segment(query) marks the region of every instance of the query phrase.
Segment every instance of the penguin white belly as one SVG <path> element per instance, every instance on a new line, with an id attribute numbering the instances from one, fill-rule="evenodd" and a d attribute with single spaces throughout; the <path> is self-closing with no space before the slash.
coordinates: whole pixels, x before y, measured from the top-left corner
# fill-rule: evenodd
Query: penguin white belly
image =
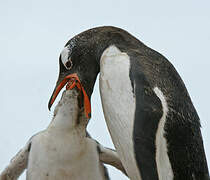
<path id="1" fill-rule="evenodd" d="M 93 142 L 89 141 L 88 138 L 83 138 L 82 143 L 80 138 L 72 137 L 72 134 L 62 133 L 52 134 L 47 131 L 43 132 L 33 138 L 29 157 L 27 175 L 27 180 L 56 180 L 60 179 L 65 180 L 69 179 L 80 180 L 85 180 L 89 179 L 94 180 L 104 180 L 105 178 L 101 171 L 101 165 L 99 162 L 99 158 L 96 146 Z"/>
<path id="2" fill-rule="evenodd" d="M 114 46 L 110 46 L 112 47 L 107 48 L 102 55 L 100 62 L 100 91 L 102 103 L 105 119 L 114 144 L 117 151 L 124 167 L 129 177 L 133 180 L 141 180 L 140 175 L 135 158 L 133 142 L 133 127 L 134 123 L 135 103 L 135 98 L 132 89 L 131 82 L 129 77 L 129 73 L 130 63 L 129 57 L 126 53 L 122 53 L 119 49 Z"/>

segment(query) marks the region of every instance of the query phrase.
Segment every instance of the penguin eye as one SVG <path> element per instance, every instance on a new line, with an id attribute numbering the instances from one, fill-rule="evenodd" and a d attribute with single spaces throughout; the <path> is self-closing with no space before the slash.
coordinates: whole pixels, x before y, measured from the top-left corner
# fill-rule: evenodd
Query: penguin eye
<path id="1" fill-rule="evenodd" d="M 73 64 L 71 60 L 72 59 L 68 59 L 68 60 L 65 64 L 65 66 L 68 70 L 72 68 Z"/>
<path id="2" fill-rule="evenodd" d="M 61 53 L 60 55 L 60 59 L 65 67 L 66 69 L 70 70 L 72 68 L 73 64 L 70 55 L 69 57 L 70 52 L 68 51 L 70 51 L 68 47 L 64 47 L 64 48 Z"/>

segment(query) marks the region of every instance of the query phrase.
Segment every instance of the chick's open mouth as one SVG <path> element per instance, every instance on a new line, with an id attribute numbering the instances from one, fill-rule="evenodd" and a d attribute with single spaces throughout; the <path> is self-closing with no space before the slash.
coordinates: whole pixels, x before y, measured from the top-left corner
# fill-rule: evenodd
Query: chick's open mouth
<path id="1" fill-rule="evenodd" d="M 78 101 L 78 105 L 80 109 L 83 107 L 84 107 L 84 102 L 83 104 L 84 100 L 84 97 L 82 91 L 81 85 L 75 78 L 71 78 L 67 83 L 66 88 L 66 90 L 70 90 L 75 89 L 78 91 L 79 95 L 77 97 Z"/>
<path id="2" fill-rule="evenodd" d="M 71 90 L 76 87 L 81 95 L 79 95 L 80 99 L 79 101 L 79 105 L 80 107 L 84 106 L 85 114 L 87 118 L 90 118 L 91 116 L 91 106 L 89 98 L 77 74 L 75 72 L 74 74 L 66 75 L 68 76 L 64 77 L 62 81 L 57 85 L 49 102 L 49 103 L 48 107 L 50 108 L 55 100 L 61 89 L 66 85 L 66 90 Z"/>

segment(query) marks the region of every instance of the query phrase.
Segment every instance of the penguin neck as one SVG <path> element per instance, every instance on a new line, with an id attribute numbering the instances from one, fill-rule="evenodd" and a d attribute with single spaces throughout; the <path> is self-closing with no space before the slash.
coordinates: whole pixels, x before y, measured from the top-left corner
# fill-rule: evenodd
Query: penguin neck
<path id="1" fill-rule="evenodd" d="M 139 45 L 141 45 L 140 41 L 125 31 L 118 30 L 114 30 L 116 31 L 106 32 L 106 31 L 101 34 L 100 32 L 98 36 L 97 34 L 96 36 L 99 40 L 98 41 L 94 41 L 94 47 L 92 47 L 96 50 L 95 53 L 96 57 L 95 58 L 96 62 L 100 65 L 100 63 L 101 57 L 104 51 L 109 47 L 114 45 L 115 46 L 123 52 L 126 52 L 129 46 L 130 47 L 136 48 Z"/>
<path id="2" fill-rule="evenodd" d="M 84 113 L 80 112 L 80 111 L 77 104 L 74 104 L 78 102 L 76 102 L 72 101 L 72 99 L 65 98 L 64 100 L 62 96 L 62 100 L 59 102 L 54 111 L 54 116 L 48 128 L 49 129 L 54 132 L 58 133 L 64 133 L 62 134 L 68 133 L 73 134 L 80 137 L 85 137 L 86 135 L 86 131 L 87 121 L 85 117 Z"/>
<path id="3" fill-rule="evenodd" d="M 102 26 L 104 27 L 99 27 L 88 30 L 81 33 L 77 35 L 70 41 L 65 45 L 69 45 L 71 41 L 76 41 L 78 47 L 81 47 L 83 51 L 87 53 L 89 58 L 90 59 L 96 61 L 99 66 L 100 66 L 100 60 L 104 50 L 110 46 L 114 45 L 123 52 L 123 51 L 127 51 L 128 47 L 131 48 L 135 48 L 140 46 L 142 47 L 146 46 L 144 44 L 132 35 L 126 31 L 122 29 L 111 26 Z"/>

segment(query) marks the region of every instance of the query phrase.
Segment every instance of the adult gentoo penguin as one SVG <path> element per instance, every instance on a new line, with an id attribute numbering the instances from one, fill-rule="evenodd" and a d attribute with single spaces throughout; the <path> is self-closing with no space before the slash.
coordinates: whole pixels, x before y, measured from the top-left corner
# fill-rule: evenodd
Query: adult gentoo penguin
<path id="1" fill-rule="evenodd" d="M 110 164 L 124 172 L 124 169 L 115 151 L 104 147 L 91 138 L 86 132 L 86 128 L 88 121 L 80 105 L 80 93 L 75 89 L 64 91 L 63 95 L 54 112 L 54 117 L 48 128 L 45 130 L 32 137 L 26 145 L 12 160 L 8 167 L 4 170 L 0 176 L 0 180 L 13 180 L 17 179 L 24 169 L 27 169 L 27 180 L 108 180 L 109 178 L 107 171 L 103 164 L 104 163 Z"/>
<path id="2" fill-rule="evenodd" d="M 127 32 L 121 29 L 107 26 L 95 28 L 85 31 L 68 41 L 61 53 L 59 60 L 60 68 L 60 72 L 56 86 L 49 103 L 50 108 L 60 90 L 65 84 L 67 80 L 75 77 L 82 83 L 86 116 L 90 117 L 90 100 L 97 74 L 100 72 L 100 91 L 105 119 L 114 144 L 129 177 L 133 180 L 194 180 L 204 180 L 209 179 L 209 175 L 200 128 L 200 121 L 196 111 L 191 101 L 190 97 L 182 80 L 173 66 L 164 56 L 143 44 L 143 43 Z"/>

